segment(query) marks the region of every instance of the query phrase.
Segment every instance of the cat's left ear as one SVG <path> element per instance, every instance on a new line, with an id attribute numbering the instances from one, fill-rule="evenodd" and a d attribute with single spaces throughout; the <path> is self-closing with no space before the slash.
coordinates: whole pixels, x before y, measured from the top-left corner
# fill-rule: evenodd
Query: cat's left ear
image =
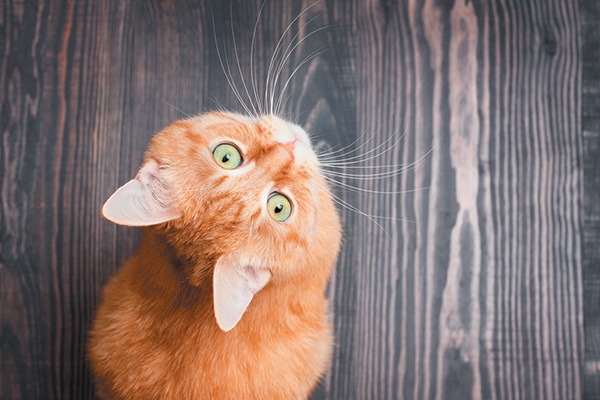
<path id="1" fill-rule="evenodd" d="M 179 217 L 180 213 L 172 206 L 172 200 L 169 187 L 158 164 L 154 161 L 149 161 L 142 166 L 135 178 L 119 188 L 113 194 L 105 203 L 102 209 L 102 215 L 107 219 L 117 224 L 129 226 L 145 226 L 159 224 Z"/>
<path id="2" fill-rule="evenodd" d="M 235 327 L 241 318 L 256 293 L 262 289 L 268 282 L 271 276 L 269 270 L 240 265 L 227 257 L 222 257 L 216 262 L 213 278 L 214 311 L 218 325 L 222 330 L 227 332 Z"/>

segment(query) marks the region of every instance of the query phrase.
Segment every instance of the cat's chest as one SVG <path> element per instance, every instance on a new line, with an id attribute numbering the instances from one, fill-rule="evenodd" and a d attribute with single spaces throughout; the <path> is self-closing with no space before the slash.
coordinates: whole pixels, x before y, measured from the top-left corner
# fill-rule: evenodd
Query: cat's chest
<path id="1" fill-rule="evenodd" d="M 138 338 L 144 338 L 144 353 L 136 353 L 139 358 L 130 371 L 133 381 L 142 382 L 145 389 L 137 387 L 138 392 L 163 398 L 184 398 L 192 393 L 194 398 L 305 398 L 312 388 L 312 383 L 326 367 L 330 351 L 329 343 L 323 337 L 330 337 L 330 332 L 324 332 L 320 329 L 284 335 L 275 335 L 263 330 L 262 335 L 239 332 L 223 332 L 203 324 L 188 323 L 187 327 L 180 322 L 172 322 L 170 328 L 163 327 L 161 332 L 151 329 L 144 333 L 138 333 Z M 136 355 L 129 355 L 130 361 Z"/>

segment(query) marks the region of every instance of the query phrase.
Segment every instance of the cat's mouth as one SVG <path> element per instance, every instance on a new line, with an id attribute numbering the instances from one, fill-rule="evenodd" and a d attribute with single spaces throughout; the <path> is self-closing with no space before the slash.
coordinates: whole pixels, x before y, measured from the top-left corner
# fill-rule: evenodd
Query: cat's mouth
<path id="1" fill-rule="evenodd" d="M 271 132 L 273 138 L 283 146 L 294 159 L 302 164 L 318 165 L 317 159 L 312 147 L 309 136 L 303 128 L 293 123 L 286 121 L 274 116 L 268 116 L 263 119 L 260 122 L 265 128 Z"/>

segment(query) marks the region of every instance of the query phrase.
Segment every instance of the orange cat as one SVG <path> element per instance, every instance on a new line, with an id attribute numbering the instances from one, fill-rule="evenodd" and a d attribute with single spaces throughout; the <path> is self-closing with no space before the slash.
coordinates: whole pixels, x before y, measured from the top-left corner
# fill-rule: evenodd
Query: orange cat
<path id="1" fill-rule="evenodd" d="M 327 302 L 324 293 L 340 247 L 341 233 L 339 218 L 306 133 L 299 127 L 273 116 L 253 118 L 231 113 L 210 113 L 198 117 L 176 122 L 156 135 L 151 142 L 138 176 L 115 192 L 102 208 L 104 217 L 118 224 L 144 227 L 141 248 L 119 271 L 106 287 L 91 332 L 89 353 L 100 396 L 106 399 L 305 399 L 328 368 L 332 349 L 332 329 L 327 316 Z"/>

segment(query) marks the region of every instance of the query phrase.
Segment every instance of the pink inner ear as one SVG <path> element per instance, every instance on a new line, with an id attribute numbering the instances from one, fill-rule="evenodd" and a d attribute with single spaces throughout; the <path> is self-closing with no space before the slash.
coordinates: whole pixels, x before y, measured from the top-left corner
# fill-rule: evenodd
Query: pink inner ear
<path id="1" fill-rule="evenodd" d="M 170 205 L 172 201 L 169 194 L 168 186 L 162 181 L 161 172 L 156 162 L 150 161 L 143 166 L 136 177 L 118 189 L 105 203 L 102 209 L 102 215 L 107 219 L 117 224 L 129 226 L 145 226 L 159 224 L 179 217 L 180 213 Z"/>
<path id="2" fill-rule="evenodd" d="M 224 331 L 228 331 L 234 328 L 240 320 L 256 293 L 262 289 L 268 282 L 271 276 L 269 270 L 250 267 L 244 267 L 223 257 L 217 261 L 213 277 L 214 306 L 215 316 L 219 327 Z"/>

